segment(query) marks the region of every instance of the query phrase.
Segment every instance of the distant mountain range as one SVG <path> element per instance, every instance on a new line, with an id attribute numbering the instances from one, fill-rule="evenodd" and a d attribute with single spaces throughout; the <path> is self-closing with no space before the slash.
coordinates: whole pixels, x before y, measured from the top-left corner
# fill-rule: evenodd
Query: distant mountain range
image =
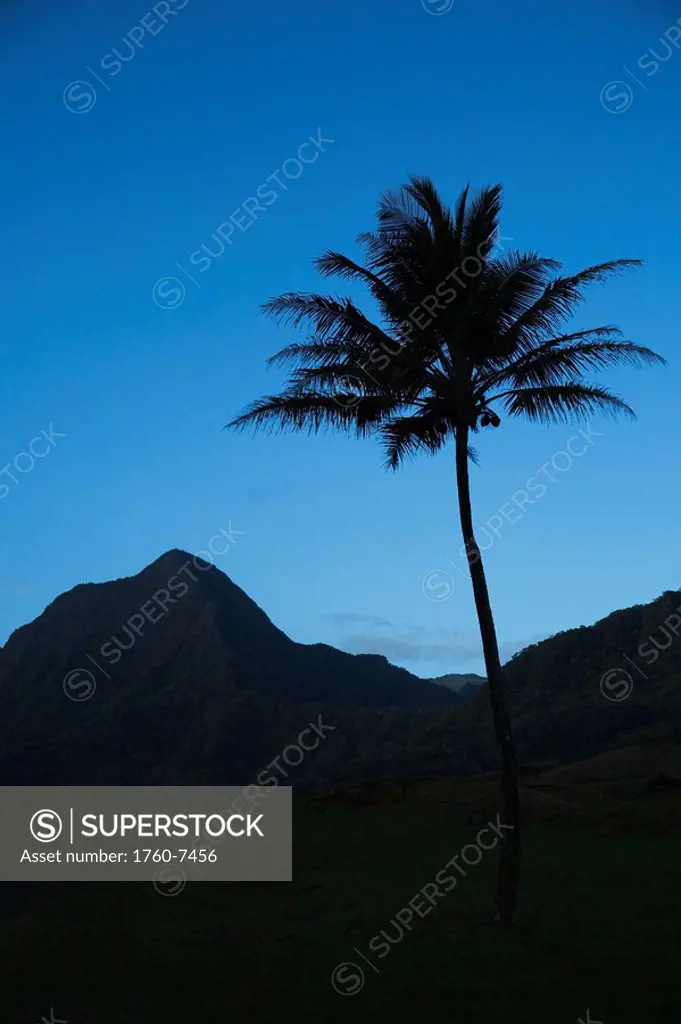
<path id="1" fill-rule="evenodd" d="M 483 678 L 468 674 L 422 680 L 378 655 L 350 655 L 323 644 L 303 645 L 290 640 L 240 588 L 219 570 L 183 551 L 169 551 L 137 575 L 103 584 L 83 584 L 60 596 L 33 622 L 17 630 L 0 650 L 0 784 L 248 784 L 278 757 L 279 781 L 311 786 L 380 778 L 481 772 L 497 767 Z M 578 759 L 633 742 L 678 737 L 681 707 L 681 641 L 668 629 L 673 641 L 660 651 L 652 643 L 681 602 L 681 592 L 667 592 L 654 603 L 617 612 L 593 626 L 569 631 L 527 648 L 507 664 L 508 687 L 521 758 L 527 766 Z M 320 738 L 307 753 L 300 737 L 305 728 L 307 740 Z M 602 679 L 609 670 L 620 670 L 619 678 Z"/>
<path id="2" fill-rule="evenodd" d="M 430 680 L 430 682 L 454 691 L 463 696 L 472 696 L 479 686 L 485 683 L 486 679 L 480 675 L 468 673 L 470 674 L 447 674 Z"/>

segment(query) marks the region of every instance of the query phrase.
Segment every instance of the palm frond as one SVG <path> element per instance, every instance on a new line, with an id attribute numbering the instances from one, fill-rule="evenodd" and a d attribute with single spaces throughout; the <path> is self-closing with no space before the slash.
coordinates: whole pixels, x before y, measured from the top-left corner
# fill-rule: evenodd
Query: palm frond
<path id="1" fill-rule="evenodd" d="M 314 260 L 314 266 L 322 276 L 357 280 L 367 285 L 370 291 L 378 301 L 390 301 L 393 297 L 388 286 L 380 277 L 343 254 L 331 250 L 327 250 Z"/>
<path id="2" fill-rule="evenodd" d="M 487 260 L 480 286 L 476 292 L 467 352 L 476 364 L 491 367 L 505 364 L 511 357 L 516 347 L 515 339 L 508 331 L 544 292 L 550 274 L 561 266 L 558 262 L 532 251 L 524 253 L 511 251 L 502 257 Z M 458 309 L 451 311 L 454 317 L 458 316 Z"/>
<path id="3" fill-rule="evenodd" d="M 360 395 L 351 390 L 339 390 L 335 395 L 283 393 L 279 395 L 267 396 L 252 403 L 239 415 L 225 425 L 225 429 L 243 430 L 247 428 L 262 429 L 268 432 L 282 432 L 288 429 L 303 430 L 313 433 L 328 428 L 342 428 L 363 436 L 371 425 L 382 418 L 385 401 Z"/>
<path id="4" fill-rule="evenodd" d="M 351 355 L 353 349 L 345 344 L 326 341 L 311 341 L 291 344 L 266 359 L 266 365 L 270 367 L 283 367 L 289 365 L 300 366 L 323 365 L 330 365 Z"/>
<path id="5" fill-rule="evenodd" d="M 292 373 L 289 380 L 289 393 L 308 394 L 312 392 L 323 394 L 336 394 L 345 390 L 357 391 L 363 395 L 380 397 L 390 402 L 393 408 L 397 409 L 401 404 L 408 404 L 412 398 L 412 381 L 402 381 L 394 375 L 386 378 L 377 368 L 350 361 L 345 361 L 326 366 L 318 365 L 299 368 Z"/>
<path id="6" fill-rule="evenodd" d="M 584 300 L 587 287 L 594 283 L 604 283 L 609 277 L 618 275 L 641 264 L 641 260 L 619 259 L 592 266 L 572 276 L 555 278 L 546 285 L 540 297 L 509 326 L 505 338 L 521 349 L 527 349 L 544 340 L 546 334 L 554 333 L 561 324 L 573 314 L 580 303 Z"/>
<path id="7" fill-rule="evenodd" d="M 418 190 L 413 188 L 413 183 L 419 180 L 411 178 L 411 183 L 387 190 L 380 196 L 377 209 L 378 231 L 382 236 L 400 234 L 409 228 L 413 229 L 418 226 L 427 228 L 430 220 L 428 210 L 424 205 Z"/>
<path id="8" fill-rule="evenodd" d="M 618 339 L 619 332 L 613 328 L 600 328 L 562 336 L 549 341 L 511 362 L 496 375 L 495 384 L 510 382 L 516 387 L 528 385 L 549 385 L 581 380 L 588 371 L 599 371 L 610 366 L 627 365 L 638 367 L 646 365 L 666 365 L 666 360 L 650 349 L 632 342 Z"/>
<path id="9" fill-rule="evenodd" d="M 475 196 L 467 208 L 463 237 L 463 250 L 470 255 L 477 255 L 479 259 L 486 257 L 493 249 L 499 235 L 499 221 L 502 204 L 502 186 L 498 184 L 483 189 Z"/>
<path id="10" fill-rule="evenodd" d="M 359 281 L 367 286 L 370 292 L 379 304 L 384 317 L 394 325 L 407 316 L 410 310 L 405 305 L 400 292 L 390 287 L 389 283 L 381 278 L 378 274 L 340 253 L 328 250 L 315 259 L 314 266 L 324 277 L 335 277 Z"/>
<path id="11" fill-rule="evenodd" d="M 459 243 L 463 240 L 466 222 L 468 198 L 470 190 L 470 181 L 462 191 L 456 203 L 454 221 L 454 233 Z"/>
<path id="12" fill-rule="evenodd" d="M 380 428 L 386 455 L 386 468 L 397 469 L 406 458 L 414 456 L 423 449 L 433 455 L 443 446 L 451 429 L 448 423 L 429 412 L 414 415 L 391 419 Z"/>
<path id="13" fill-rule="evenodd" d="M 311 323 L 316 341 L 325 341 L 340 346 L 357 357 L 363 353 L 367 354 L 383 345 L 394 345 L 394 340 L 377 325 L 367 318 L 349 298 L 340 298 L 307 293 L 292 292 L 268 300 L 263 306 L 263 312 L 279 322 L 295 327 L 306 321 Z"/>
<path id="14" fill-rule="evenodd" d="M 510 415 L 523 417 L 529 420 L 548 424 L 555 423 L 566 423 L 580 416 L 588 417 L 598 413 L 613 416 L 622 414 L 635 419 L 635 414 L 629 405 L 606 388 L 578 383 L 560 385 L 520 388 L 498 395 Z"/>
<path id="15" fill-rule="evenodd" d="M 443 203 L 431 179 L 424 177 L 412 177 L 404 190 L 412 197 L 433 227 L 435 238 L 450 235 L 454 227 L 454 222 L 450 211 Z"/>

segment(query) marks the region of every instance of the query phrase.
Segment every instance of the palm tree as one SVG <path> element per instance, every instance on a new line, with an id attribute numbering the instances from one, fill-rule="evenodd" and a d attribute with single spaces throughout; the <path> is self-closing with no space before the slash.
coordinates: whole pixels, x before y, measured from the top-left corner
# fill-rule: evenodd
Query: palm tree
<path id="1" fill-rule="evenodd" d="M 469 482 L 469 461 L 478 461 L 470 437 L 481 429 L 500 426 L 501 413 L 549 424 L 595 413 L 634 415 L 631 407 L 604 386 L 585 380 L 588 373 L 617 364 L 665 363 L 657 353 L 623 338 L 615 327 L 606 326 L 564 333 L 564 326 L 584 297 L 586 287 L 640 264 L 638 260 L 613 260 L 568 276 L 557 275 L 562 265 L 535 252 L 497 253 L 502 186 L 487 187 L 470 199 L 467 186 L 453 211 L 444 205 L 430 179 L 412 178 L 407 185 L 380 197 L 376 231 L 358 236 L 365 255 L 364 265 L 330 250 L 314 261 L 319 273 L 365 284 L 379 315 L 371 319 L 350 298 L 291 292 L 267 301 L 263 310 L 280 322 L 310 327 L 307 340 L 289 345 L 269 360 L 270 364 L 291 367 L 288 383 L 280 394 L 257 400 L 227 426 L 308 429 L 339 427 L 362 436 L 376 432 L 384 442 L 387 465 L 395 470 L 405 458 L 423 450 L 434 455 L 452 438 L 454 445 L 459 514 L 481 636 L 494 728 L 500 753 L 502 816 L 509 827 L 501 847 L 494 919 L 507 924 L 516 920 L 520 861 L 518 772 L 497 638 L 484 569 L 474 531 Z"/>

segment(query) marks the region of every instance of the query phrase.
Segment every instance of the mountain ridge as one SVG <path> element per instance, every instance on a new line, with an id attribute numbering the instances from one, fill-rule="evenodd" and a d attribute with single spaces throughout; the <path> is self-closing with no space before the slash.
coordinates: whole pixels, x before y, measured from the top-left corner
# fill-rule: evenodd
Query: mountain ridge
<path id="1" fill-rule="evenodd" d="M 14 631 L 0 651 L 0 781 L 6 784 L 244 784 L 318 714 L 336 723 L 333 739 L 296 771 L 296 784 L 307 785 L 420 774 L 469 774 L 496 769 L 496 756 L 486 691 L 478 675 L 454 691 L 462 676 L 424 680 L 374 654 L 349 654 L 325 644 L 299 644 L 280 630 L 260 607 L 223 572 L 197 556 L 173 548 L 134 575 L 107 582 L 79 584 L 50 603 L 36 619 Z M 680 622 L 681 592 L 666 591 L 656 601 L 611 613 L 593 625 L 563 631 L 516 654 L 504 667 L 519 754 L 524 764 L 557 764 L 585 758 L 622 745 L 678 737 L 681 718 L 681 643 L 668 643 L 646 667 L 637 653 L 664 622 Z M 602 681 L 617 665 L 632 678 L 632 654 L 648 676 L 620 698 L 619 690 L 608 692 Z"/>

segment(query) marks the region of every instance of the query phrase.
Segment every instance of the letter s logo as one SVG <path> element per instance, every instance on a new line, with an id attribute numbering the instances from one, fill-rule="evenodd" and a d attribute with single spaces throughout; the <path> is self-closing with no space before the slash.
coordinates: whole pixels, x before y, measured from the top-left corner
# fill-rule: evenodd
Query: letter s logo
<path id="1" fill-rule="evenodd" d="M 36 812 L 32 817 L 29 826 L 33 838 L 40 842 L 51 842 L 58 838 L 62 830 L 62 821 L 58 814 L 54 811 L 48 809 L 44 809 Z"/>

